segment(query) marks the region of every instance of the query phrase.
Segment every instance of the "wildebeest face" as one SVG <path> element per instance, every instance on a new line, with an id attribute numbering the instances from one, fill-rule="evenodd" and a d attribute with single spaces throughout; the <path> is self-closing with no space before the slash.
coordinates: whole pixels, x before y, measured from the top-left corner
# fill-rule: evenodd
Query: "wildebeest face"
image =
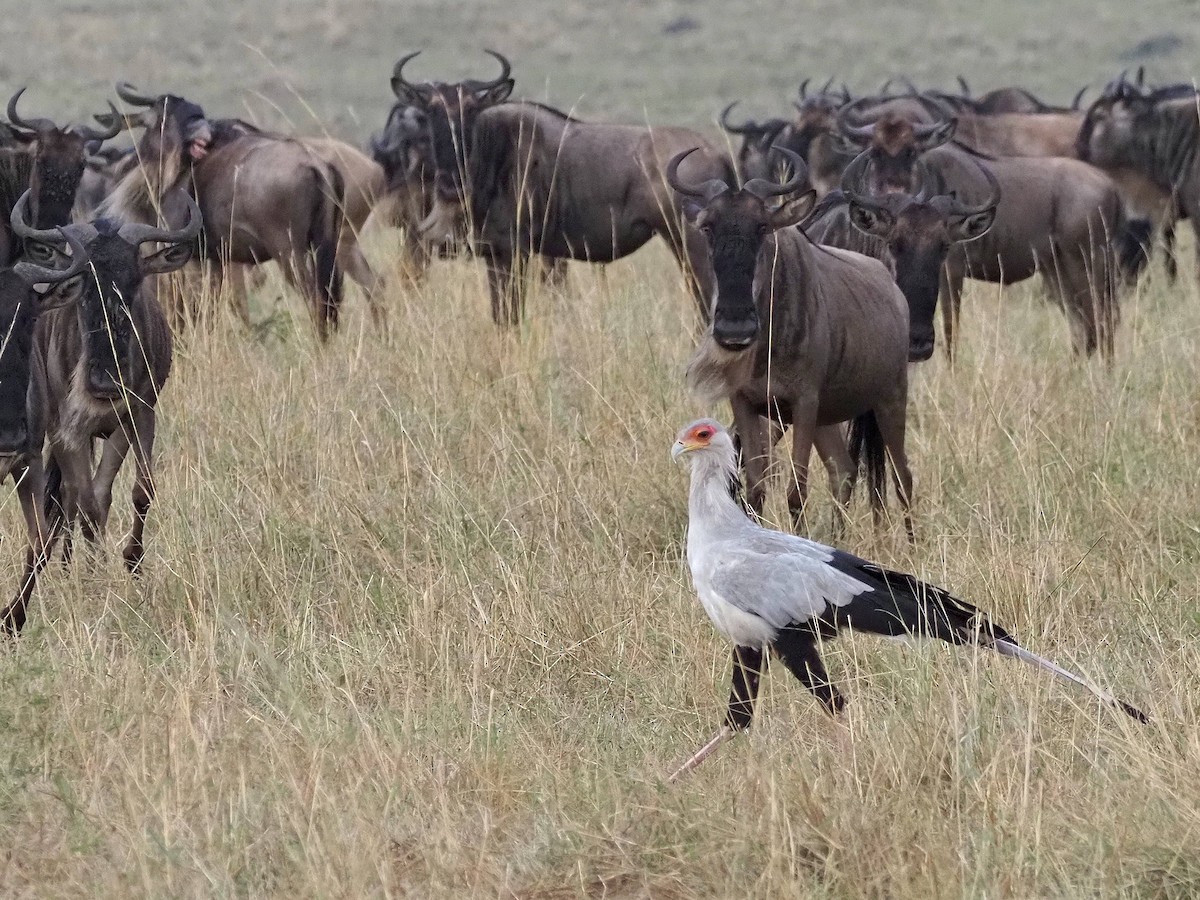
<path id="1" fill-rule="evenodd" d="M 44 118 L 27 118 L 18 112 L 18 103 L 25 89 L 21 88 L 9 99 L 7 113 L 19 141 L 33 152 L 33 165 L 30 181 L 36 200 L 34 214 L 36 227 L 43 228 L 66 224 L 70 221 L 74 198 L 83 174 L 89 143 L 98 143 L 115 136 L 121 128 L 114 124 L 102 131 L 81 124 L 60 128 L 51 120 Z M 115 107 L 109 106 L 115 116 Z"/>
<path id="2" fill-rule="evenodd" d="M 798 224 L 811 208 L 816 194 L 810 191 L 775 208 L 769 207 L 767 201 L 748 189 L 725 191 L 710 199 L 706 205 L 691 202 L 685 203 L 685 214 L 707 241 L 716 284 L 716 293 L 712 300 L 712 332 L 715 341 L 725 350 L 738 351 L 748 349 L 758 339 L 761 324 L 754 293 L 754 281 L 759 253 L 768 236 L 776 230 Z"/>
<path id="3" fill-rule="evenodd" d="M 453 83 L 433 82 L 411 83 L 402 78 L 403 65 L 418 54 L 411 54 L 398 61 L 394 70 L 391 85 L 398 100 L 417 109 L 424 114 L 435 171 L 435 197 L 440 203 L 464 204 L 463 178 L 471 155 L 473 130 L 479 114 L 488 108 L 507 100 L 515 84 L 510 77 L 511 67 L 505 56 L 490 50 L 485 50 L 501 63 L 502 71 L 499 77 L 491 81 L 469 80 Z"/>
<path id="4" fill-rule="evenodd" d="M 855 228 L 884 242 L 892 255 L 896 280 L 909 306 L 910 337 L 909 360 L 916 363 L 932 356 L 934 345 L 933 318 L 937 303 L 941 271 L 951 247 L 956 243 L 978 239 L 992 227 L 1001 196 L 1000 187 L 995 175 L 981 163 L 975 163 L 990 190 L 988 197 L 978 205 L 968 206 L 952 195 L 927 196 L 925 184 L 915 195 L 904 193 L 871 193 L 862 186 L 871 155 L 870 149 L 857 156 L 844 173 L 841 188 L 848 204 L 848 215 Z"/>
<path id="5" fill-rule="evenodd" d="M 914 193 L 917 189 L 917 162 L 923 154 L 949 141 L 953 136 L 957 121 L 953 119 L 930 125 L 923 125 L 889 114 L 870 125 L 858 127 L 842 127 L 842 136 L 851 146 L 864 147 L 870 152 L 870 172 L 867 182 L 868 189 L 875 194 L 895 193 Z"/>
<path id="6" fill-rule="evenodd" d="M 119 82 L 116 87 L 117 95 L 129 104 L 146 108 L 138 115 L 122 115 L 116 112 L 94 116 L 103 125 L 111 124 L 126 128 L 143 127 L 149 132 L 157 132 L 157 138 L 163 145 L 177 151 L 184 161 L 199 161 L 206 156 L 213 139 L 213 132 L 202 107 L 180 96 L 169 94 L 155 96 L 143 95 L 126 82 Z"/>
<path id="7" fill-rule="evenodd" d="M 797 112 L 789 132 L 788 146 L 797 152 L 808 162 L 812 142 L 822 136 L 836 134 L 838 130 L 837 113 L 843 102 L 834 97 L 821 95 L 807 98 L 795 104 Z"/>
<path id="8" fill-rule="evenodd" d="M 383 130 L 371 136 L 370 147 L 372 158 L 383 167 L 390 186 L 411 180 L 423 179 L 425 171 L 434 172 L 434 167 L 426 115 L 419 107 L 398 103 L 393 106 Z"/>
<path id="9" fill-rule="evenodd" d="M 995 205 L 979 211 L 966 213 L 948 197 L 937 197 L 928 202 L 901 194 L 882 195 L 869 205 L 851 201 L 849 207 L 850 220 L 857 229 L 884 240 L 893 256 L 896 281 L 908 303 L 910 327 L 909 362 L 929 360 L 934 350 L 934 315 L 937 303 L 941 271 L 951 247 L 956 243 L 979 238 L 990 229 L 995 219 Z"/>
<path id="10" fill-rule="evenodd" d="M 1130 161 L 1130 151 L 1137 135 L 1139 119 L 1151 110 L 1149 101 L 1139 95 L 1123 93 L 1118 95 L 1100 97 L 1088 110 L 1076 141 L 1076 148 L 1079 158 L 1099 166 L 1120 166 Z"/>
<path id="11" fill-rule="evenodd" d="M 133 383 L 133 369 L 142 352 L 134 328 L 132 307 L 146 276 L 173 271 L 183 266 L 192 255 L 189 245 L 173 245 L 144 258 L 140 256 L 139 243 L 132 243 L 121 237 L 119 224 L 107 219 L 100 219 L 86 226 L 70 226 L 89 236 L 84 240 L 89 262 L 78 307 L 79 323 L 83 341 L 83 371 L 87 389 L 96 399 L 111 400 L 121 398 L 125 387 Z"/>

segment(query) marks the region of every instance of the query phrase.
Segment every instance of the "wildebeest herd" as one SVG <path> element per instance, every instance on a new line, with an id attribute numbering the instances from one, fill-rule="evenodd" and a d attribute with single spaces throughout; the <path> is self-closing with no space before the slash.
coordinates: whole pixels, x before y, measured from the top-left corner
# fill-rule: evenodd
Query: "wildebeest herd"
<path id="1" fill-rule="evenodd" d="M 877 518 L 883 513 L 888 462 L 910 539 L 913 480 L 906 449 L 908 367 L 934 355 L 937 304 L 941 304 L 943 349 L 952 355 L 964 278 L 1007 284 L 1038 275 L 1066 316 L 1075 352 L 1112 358 L 1122 296 L 1136 282 L 1154 248 L 1162 247 L 1175 278 L 1173 231 L 1180 220 L 1200 216 L 1199 97 L 1190 85 L 1147 86 L 1142 76 L 1115 78 L 1089 103 L 1055 107 L 1016 87 L 973 95 L 887 84 L 871 96 L 803 82 L 789 116 L 758 122 L 733 120 L 733 103 L 719 116 L 726 140 L 683 128 L 589 122 L 541 103 L 513 99 L 512 66 L 502 54 L 488 51 L 501 69 L 492 79 L 413 80 L 417 53 L 399 59 L 390 78 L 396 101 L 365 153 L 340 140 L 274 134 L 236 118 L 213 118 L 193 99 L 116 84 L 125 113 L 110 105 L 90 127 L 30 116 L 23 90 L 12 95 L 0 133 L 0 328 L 0 455 L 16 483 L 29 537 L 22 579 L 0 622 L 11 635 L 21 631 L 38 574 L 59 544 L 69 560 L 74 525 L 92 542 L 106 530 L 115 480 L 129 451 L 134 455 L 133 525 L 123 551 L 131 573 L 143 564 L 145 519 L 154 496 L 155 403 L 170 373 L 173 335 L 187 320 L 157 276 L 199 263 L 228 283 L 238 311 L 246 316 L 246 270 L 272 260 L 306 301 L 322 341 L 337 329 L 345 272 L 362 288 L 373 316 L 383 316 L 384 285 L 358 246 L 367 218 L 402 228 L 400 272 L 416 280 L 439 255 L 469 253 L 486 266 L 492 318 L 501 327 L 519 323 L 531 273 L 561 284 L 565 260 L 605 263 L 629 255 L 658 235 L 670 249 L 697 304 L 702 331 L 686 377 L 697 397 L 731 402 L 749 509 L 762 510 L 771 450 L 790 427 L 793 440 L 788 506 L 799 525 L 804 514 L 810 452 L 816 448 L 841 512 L 863 467 Z M 126 130 L 137 135 L 125 150 L 102 146 Z"/>

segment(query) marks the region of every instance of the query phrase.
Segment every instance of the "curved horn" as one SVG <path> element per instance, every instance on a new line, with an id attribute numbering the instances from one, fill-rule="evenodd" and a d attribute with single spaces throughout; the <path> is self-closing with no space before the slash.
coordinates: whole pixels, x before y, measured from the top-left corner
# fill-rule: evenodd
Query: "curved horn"
<path id="1" fill-rule="evenodd" d="M 739 101 L 734 101 L 726 106 L 722 112 L 719 121 L 722 129 L 729 133 L 741 135 L 753 133 L 763 130 L 760 127 L 749 121 L 742 125 L 735 125 L 728 120 L 729 114 Z"/>
<path id="2" fill-rule="evenodd" d="M 117 235 L 129 244 L 139 244 L 150 241 L 175 244 L 184 243 L 195 239 L 199 234 L 203 224 L 201 211 L 193 198 L 184 192 L 188 207 L 188 220 L 183 229 L 174 231 L 140 223 L 127 223 L 121 226 Z"/>
<path id="3" fill-rule="evenodd" d="M 957 81 L 964 97 L 969 99 L 971 96 L 971 91 L 968 83 L 963 75 L 959 74 L 957 77 Z"/>
<path id="4" fill-rule="evenodd" d="M 685 158 L 700 148 L 695 147 L 674 155 L 668 163 L 665 173 L 667 184 L 678 194 L 707 202 L 719 194 L 729 190 L 729 186 L 721 179 L 711 179 L 698 186 L 686 185 L 678 179 L 678 167 Z"/>
<path id="5" fill-rule="evenodd" d="M 31 190 L 27 189 L 14 206 L 10 218 L 10 225 L 14 234 L 24 239 L 30 239 L 47 243 L 61 244 L 65 239 L 57 228 L 41 230 L 35 228 L 27 222 L 29 200 L 31 196 Z"/>
<path id="6" fill-rule="evenodd" d="M 764 200 L 775 197 L 794 193 L 808 184 L 808 172 L 807 165 L 799 154 L 788 148 L 778 145 L 773 145 L 772 149 L 782 154 L 793 165 L 793 177 L 781 185 L 766 179 L 752 179 L 744 185 L 744 190 Z"/>
<path id="7" fill-rule="evenodd" d="M 863 125 L 855 125 L 851 123 L 850 116 L 857 108 L 865 103 L 874 102 L 874 98 L 861 98 L 841 107 L 837 113 L 837 122 L 839 130 L 849 137 L 861 139 L 870 139 L 874 132 L 874 122 Z"/>
<path id="8" fill-rule="evenodd" d="M 807 87 L 811 78 L 805 78 L 801 83 L 799 89 L 799 95 L 802 100 L 807 98 Z"/>
<path id="9" fill-rule="evenodd" d="M 60 243 L 63 239 L 70 246 L 72 253 L 70 267 L 64 270 L 48 268 L 24 261 L 14 264 L 13 271 L 29 284 L 56 284 L 66 281 L 82 272 L 89 262 L 87 251 L 81 240 L 69 230 L 54 229 L 60 233 Z"/>
<path id="10" fill-rule="evenodd" d="M 416 86 L 407 81 L 402 74 L 403 69 L 406 64 L 422 52 L 418 50 L 401 57 L 394 66 L 391 81 L 393 92 L 400 100 L 406 100 L 407 98 L 401 96 L 398 89 L 402 86 L 416 90 Z"/>
<path id="11" fill-rule="evenodd" d="M 496 59 L 500 64 L 502 68 L 501 74 L 495 79 L 489 82 L 473 82 L 473 86 L 479 91 L 486 90 L 497 87 L 509 79 L 511 75 L 511 65 L 505 56 L 496 51 L 489 49 L 485 49 L 484 52 Z"/>
<path id="12" fill-rule="evenodd" d="M 107 126 L 104 130 L 98 130 L 83 124 L 73 125 L 70 130 L 86 141 L 103 141 L 113 138 L 124 129 L 122 119 L 114 104 L 109 100 L 108 105 L 112 115 L 104 114 L 96 120 Z"/>
<path id="13" fill-rule="evenodd" d="M 22 119 L 17 112 L 17 102 L 27 88 L 21 87 L 10 99 L 7 106 L 7 115 L 10 122 L 17 127 L 42 134 L 48 131 L 58 131 L 57 125 L 52 120 L 45 118 Z"/>
<path id="14" fill-rule="evenodd" d="M 878 93 L 882 97 L 886 97 L 894 78 L 890 77 L 883 82 Z"/>
<path id="15" fill-rule="evenodd" d="M 981 172 L 989 184 L 989 196 L 982 204 L 972 207 L 965 205 L 955 197 L 951 206 L 951 213 L 956 216 L 967 217 L 982 213 L 997 206 L 1000 201 L 1002 194 L 1000 184 L 992 171 L 977 160 L 972 158 L 976 166 Z"/>
<path id="16" fill-rule="evenodd" d="M 139 91 L 128 82 L 124 81 L 118 81 L 115 86 L 115 91 L 120 98 L 131 105 L 147 107 L 153 106 L 157 98 L 141 94 Z"/>
<path id="17" fill-rule="evenodd" d="M 843 174 L 840 185 L 840 190 L 851 201 L 872 209 L 883 208 L 871 198 L 858 193 L 858 186 L 862 182 L 869 160 L 870 151 L 864 151 L 857 155 L 847 167 Z"/>
<path id="18" fill-rule="evenodd" d="M 820 92 L 823 96 L 828 93 L 833 83 L 835 77 L 830 76 L 826 83 L 822 87 Z"/>
<path id="19" fill-rule="evenodd" d="M 900 79 L 901 83 L 905 86 L 909 94 L 916 97 L 920 92 L 914 83 L 906 76 L 902 76 Z"/>
<path id="20" fill-rule="evenodd" d="M 1079 110 L 1082 99 L 1088 89 L 1088 85 L 1083 85 L 1076 94 L 1073 99 L 1070 108 L 1073 110 Z"/>

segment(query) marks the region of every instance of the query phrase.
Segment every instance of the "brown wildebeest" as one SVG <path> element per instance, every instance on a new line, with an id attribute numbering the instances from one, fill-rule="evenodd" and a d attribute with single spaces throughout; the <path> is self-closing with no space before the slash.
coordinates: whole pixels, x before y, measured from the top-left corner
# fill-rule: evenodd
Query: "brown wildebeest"
<path id="1" fill-rule="evenodd" d="M 0 211 L 4 212 L 0 226 L 0 265 L 7 264 L 20 257 L 20 247 L 13 247 L 8 218 L 18 199 L 28 189 L 32 190 L 32 214 L 38 227 L 48 228 L 69 223 L 76 193 L 84 170 L 87 143 L 109 139 L 116 135 L 120 129 L 110 127 L 101 132 L 83 124 L 60 128 L 49 118 L 26 118 L 18 113 L 18 103 L 26 88 L 20 87 L 8 101 L 7 110 L 13 146 L 0 148 Z"/>
<path id="2" fill-rule="evenodd" d="M 337 170 L 342 178 L 344 193 L 341 210 L 343 214 L 337 260 L 343 271 L 365 290 L 373 317 L 379 322 L 383 311 L 378 305 L 378 294 L 381 287 L 380 281 L 362 253 L 358 238 L 375 205 L 386 193 L 386 179 L 382 166 L 352 145 L 332 137 L 287 137 L 267 132 L 241 119 L 219 119 L 212 122 L 214 137 L 213 146 L 216 150 L 223 144 L 238 137 L 257 136 L 301 145 L 323 163 Z"/>
<path id="3" fill-rule="evenodd" d="M 45 433 L 47 401 L 47 383 L 44 357 L 33 340 L 39 315 L 78 301 L 80 283 L 55 287 L 81 274 L 88 262 L 86 251 L 76 237 L 67 235 L 72 252 L 68 268 L 61 270 L 24 261 L 0 270 L 0 328 L 4 337 L 0 344 L 0 480 L 10 476 L 15 483 L 26 526 L 28 543 L 22 577 L 16 596 L 0 614 L 0 633 L 18 634 L 25 623 L 26 610 L 49 551 L 49 533 L 43 510 L 45 483 L 42 455 Z M 46 251 L 42 244 L 27 247 L 27 256 L 57 262 L 57 254 Z M 45 284 L 52 288 L 43 295 L 34 290 L 34 284 Z"/>
<path id="4" fill-rule="evenodd" d="M 815 243 L 856 251 L 880 260 L 891 270 L 909 306 L 909 362 L 929 360 L 934 350 L 934 317 L 942 269 L 953 245 L 979 238 L 991 228 L 1000 198 L 1000 187 L 988 169 L 980 168 L 992 191 L 980 204 L 969 206 L 953 195 L 930 196 L 925 183 L 917 194 L 891 193 L 876 196 L 862 193 L 858 183 L 868 158 L 863 153 L 845 170 L 840 191 L 826 195 L 801 227 Z"/>
<path id="5" fill-rule="evenodd" d="M 187 225 L 181 230 L 160 229 L 140 223 L 121 223 L 103 218 L 54 230 L 34 230 L 25 220 L 24 200 L 13 210 L 13 230 L 25 239 L 60 248 L 74 236 L 90 259 L 80 295 L 73 308 L 63 308 L 41 315 L 35 334 L 36 345 L 45 362 L 47 385 L 46 433 L 49 450 L 46 497 L 50 542 L 65 530 L 64 555 L 69 558 L 72 525 L 78 517 L 84 537 L 93 542 L 105 529 L 111 507 L 113 483 L 132 447 L 137 469 L 132 494 L 134 521 L 122 553 L 128 570 L 137 574 L 144 556 L 144 525 L 154 494 L 152 454 L 156 427 L 155 407 L 171 368 L 173 346 L 170 328 L 147 277 L 177 270 L 187 263 L 202 226 L 201 212 L 189 195 L 180 199 L 187 211 Z M 168 245 L 149 256 L 141 257 L 140 246 L 151 241 Z M 103 440 L 100 462 L 93 472 L 92 444 L 95 437 Z"/>
<path id="6" fill-rule="evenodd" d="M 784 149 L 796 175 L 783 185 L 754 179 L 737 191 L 719 178 L 698 184 L 681 182 L 677 169 L 690 151 L 675 155 L 666 168 L 667 181 L 683 200 L 684 212 L 706 238 L 716 285 L 711 324 L 689 362 L 687 379 L 692 391 L 707 403 L 729 398 L 742 450 L 749 504 L 756 513 L 762 510 L 773 425 L 793 427 L 792 483 L 787 502 L 794 519 L 800 520 L 806 501 L 809 459 L 814 443 L 830 474 L 832 491 L 843 509 L 850 497 L 857 468 L 846 448 L 839 423 L 853 421 L 851 444 L 866 451 L 872 505 L 878 517 L 883 507 L 885 460 L 891 458 L 907 530 L 911 536 L 912 479 L 905 450 L 907 387 L 908 314 L 906 301 L 883 263 L 860 254 L 814 244 L 796 225 L 812 208 L 815 192 L 795 193 L 807 183 L 802 159 Z M 768 203 L 785 197 L 776 209 Z"/>
<path id="7" fill-rule="evenodd" d="M 173 189 L 192 187 L 203 216 L 204 236 L 200 249 L 219 275 L 228 264 L 256 265 L 274 259 L 289 282 L 308 299 L 319 336 L 323 341 L 337 324 L 342 295 L 342 272 L 337 263 L 344 198 L 343 180 L 338 168 L 327 164 L 299 142 L 265 135 L 243 134 L 230 127 L 219 137 L 200 106 L 173 95 L 147 96 L 124 82 L 117 84 L 117 94 L 129 104 L 145 108 L 139 116 L 122 119 L 124 125 L 146 129 L 136 147 L 140 165 L 129 173 L 102 205 L 101 214 L 121 221 L 148 224 L 182 222 L 184 195 Z M 96 117 L 105 124 L 109 117 Z"/>
<path id="8" fill-rule="evenodd" d="M 689 147 L 702 148 L 687 162 L 688 177 L 735 179 L 731 160 L 690 129 L 587 123 L 544 105 L 528 102 L 504 102 L 513 88 L 508 61 L 489 50 L 503 64 L 503 73 L 491 82 L 467 81 L 451 85 L 406 82 L 401 69 L 414 53 L 398 61 L 391 81 L 397 97 L 425 112 L 436 171 L 433 209 L 421 229 L 426 236 L 449 240 L 465 221 L 475 250 L 487 262 L 493 319 L 499 324 L 516 324 L 521 318 L 524 294 L 522 279 L 530 256 L 606 263 L 630 254 L 657 235 L 664 239 L 680 264 L 704 317 L 710 295 L 703 241 L 682 222 L 676 200 L 663 179 L 663 168 L 672 154 Z"/>
<path id="9" fill-rule="evenodd" d="M 1146 179 L 1154 189 L 1170 198 L 1172 209 L 1195 224 L 1200 213 L 1200 97 L 1191 85 L 1170 85 L 1144 93 L 1123 79 L 1111 86 L 1089 107 L 1077 137 L 1078 157 L 1103 168 L 1131 170 Z M 1196 241 L 1197 269 L 1200 273 L 1200 241 Z M 1174 268 L 1169 258 L 1169 270 Z"/>
<path id="10" fill-rule="evenodd" d="M 1109 176 L 1075 159 L 992 157 L 976 154 L 960 144 L 949 143 L 954 131 L 954 119 L 923 126 L 888 116 L 866 126 L 843 125 L 843 135 L 868 151 L 866 190 L 876 195 L 891 192 L 912 193 L 919 189 L 918 161 L 931 176 L 930 190 L 975 202 L 990 188 L 980 170 L 989 170 L 1001 187 L 994 227 L 980 239 L 956 245 L 949 255 L 940 291 L 947 352 L 953 352 L 954 325 L 960 309 L 962 280 L 967 277 L 1009 285 L 1042 272 L 1051 293 L 1065 311 L 1076 351 L 1090 355 L 1098 349 L 1105 358 L 1112 358 L 1114 332 L 1119 318 L 1117 287 L 1121 264 L 1117 249 L 1130 239 L 1120 194 Z"/>

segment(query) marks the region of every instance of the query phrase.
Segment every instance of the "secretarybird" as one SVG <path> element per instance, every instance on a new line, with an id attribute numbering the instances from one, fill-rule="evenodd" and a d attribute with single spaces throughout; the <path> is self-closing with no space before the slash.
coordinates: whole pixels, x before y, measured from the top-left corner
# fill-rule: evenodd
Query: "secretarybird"
<path id="1" fill-rule="evenodd" d="M 1148 722 L 1145 713 L 1090 684 L 1087 680 L 1019 646 L 1017 640 L 980 610 L 911 575 L 890 571 L 846 552 L 807 539 L 762 527 L 750 519 L 735 494 L 739 484 L 735 446 L 727 430 L 715 420 L 701 419 L 683 428 L 673 446 L 671 457 L 691 459 L 687 556 L 695 589 L 715 628 L 733 643 L 734 672 L 726 721 L 716 735 L 671 777 L 671 781 L 692 770 L 726 740 L 750 725 L 766 653 L 772 650 L 832 715 L 842 709 L 846 700 L 829 680 L 819 652 L 819 641 L 833 637 L 843 628 L 890 637 L 933 637 L 955 644 L 974 644 L 1022 660 L 1082 686 L 1139 721 Z"/>

